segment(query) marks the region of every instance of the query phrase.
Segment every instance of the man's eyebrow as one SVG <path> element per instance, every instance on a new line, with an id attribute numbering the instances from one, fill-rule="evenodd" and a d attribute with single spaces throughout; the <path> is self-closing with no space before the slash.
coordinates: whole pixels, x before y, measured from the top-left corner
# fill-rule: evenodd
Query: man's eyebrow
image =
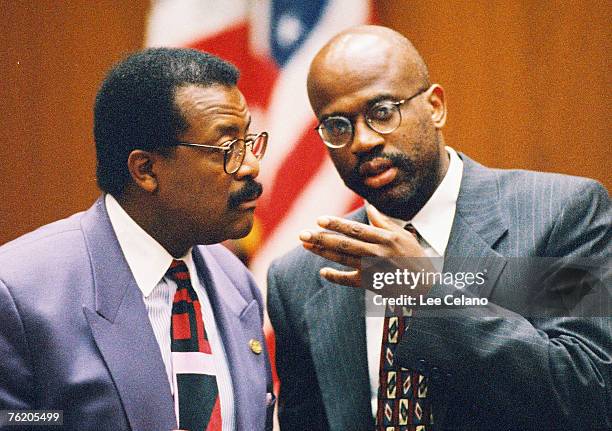
<path id="1" fill-rule="evenodd" d="M 360 112 L 365 111 L 370 108 L 377 103 L 383 101 L 388 100 L 397 101 L 400 99 L 394 95 L 387 93 L 383 93 L 385 94 L 380 94 L 369 100 L 365 103 L 364 107 Z M 344 117 L 352 120 L 358 113 L 349 114 L 345 112 L 336 111 L 325 115 L 320 117 L 319 119 L 321 122 L 331 117 Z"/>
<path id="2" fill-rule="evenodd" d="M 220 124 L 222 125 L 217 125 L 214 129 L 219 133 L 224 136 L 227 135 L 235 137 L 240 134 L 240 129 L 237 125 L 233 124 L 232 125 L 224 124 Z"/>
<path id="3" fill-rule="evenodd" d="M 321 116 L 319 119 L 320 122 L 322 122 L 329 118 L 334 117 L 342 117 L 351 119 L 354 115 L 352 114 L 350 115 L 344 112 L 341 112 L 337 111 Z"/>
<path id="4" fill-rule="evenodd" d="M 238 135 L 241 133 L 241 129 L 238 125 L 234 124 L 220 124 L 215 127 L 215 129 L 220 133 L 226 135 Z M 249 117 L 247 124 L 245 128 L 245 132 L 248 132 L 248 130 L 251 124 L 251 117 Z"/>
<path id="5" fill-rule="evenodd" d="M 369 100 L 366 104 L 367 108 L 369 108 L 378 103 L 382 101 L 388 101 L 386 100 L 396 101 L 400 100 L 399 98 L 393 95 L 389 94 L 381 94 Z"/>

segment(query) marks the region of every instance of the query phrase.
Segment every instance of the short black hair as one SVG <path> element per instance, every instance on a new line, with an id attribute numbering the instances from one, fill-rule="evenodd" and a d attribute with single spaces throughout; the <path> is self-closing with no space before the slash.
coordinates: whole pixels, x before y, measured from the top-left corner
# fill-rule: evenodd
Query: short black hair
<path id="1" fill-rule="evenodd" d="M 162 151 L 176 144 L 177 137 L 186 130 L 187 124 L 175 103 L 175 93 L 178 88 L 192 84 L 208 87 L 212 85 L 236 86 L 240 74 L 235 66 L 211 54 L 193 49 L 179 48 L 150 48 L 130 55 L 111 69 L 101 85 L 96 97 L 94 109 L 94 132 L 97 160 L 97 181 L 100 189 L 118 197 L 131 179 L 127 166 L 128 155 L 135 149 L 154 150 Z"/>

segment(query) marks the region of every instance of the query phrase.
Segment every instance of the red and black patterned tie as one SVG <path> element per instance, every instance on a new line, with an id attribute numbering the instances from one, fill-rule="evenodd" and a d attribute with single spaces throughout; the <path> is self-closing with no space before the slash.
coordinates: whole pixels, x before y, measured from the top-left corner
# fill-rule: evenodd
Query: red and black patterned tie
<path id="1" fill-rule="evenodd" d="M 171 326 L 171 352 L 198 352 L 208 355 L 212 355 L 211 349 L 203 321 L 200 302 L 192 285 L 188 269 L 183 261 L 174 260 L 165 275 L 177 283 L 177 290 L 173 299 Z M 221 430 L 221 422 L 220 405 L 216 375 L 197 373 L 176 373 L 177 386 L 175 396 L 178 396 L 179 412 L 179 427 L 184 430 L 195 431 L 206 431 Z"/>
<path id="2" fill-rule="evenodd" d="M 433 418 L 430 401 L 427 397 L 427 379 L 416 371 L 396 365 L 394 361 L 395 351 L 404 333 L 408 327 L 412 314 L 412 310 L 405 307 L 386 306 L 381 347 L 379 377 L 378 404 L 376 422 L 376 431 L 429 431 L 433 422 Z M 418 232 L 409 224 L 406 229 L 418 237 Z"/>

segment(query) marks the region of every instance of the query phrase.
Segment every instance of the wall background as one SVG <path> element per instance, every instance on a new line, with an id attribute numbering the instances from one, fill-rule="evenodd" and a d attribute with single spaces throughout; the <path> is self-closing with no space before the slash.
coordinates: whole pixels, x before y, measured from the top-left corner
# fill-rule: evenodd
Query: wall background
<path id="1" fill-rule="evenodd" d="M 429 66 L 432 79 L 446 88 L 450 113 L 445 133 L 446 143 L 489 166 L 553 171 L 596 178 L 609 189 L 612 185 L 610 131 L 611 106 L 609 101 L 612 4 L 608 1 L 525 1 L 511 0 L 443 1 L 375 0 L 379 21 L 407 35 L 421 52 Z M 95 156 L 92 133 L 92 106 L 97 88 L 107 69 L 126 54 L 142 47 L 149 0 L 52 1 L 48 0 L 24 1 L 0 0 L 0 47 L 2 55 L 0 65 L 0 244 L 39 226 L 88 207 L 98 194 L 95 182 Z"/>

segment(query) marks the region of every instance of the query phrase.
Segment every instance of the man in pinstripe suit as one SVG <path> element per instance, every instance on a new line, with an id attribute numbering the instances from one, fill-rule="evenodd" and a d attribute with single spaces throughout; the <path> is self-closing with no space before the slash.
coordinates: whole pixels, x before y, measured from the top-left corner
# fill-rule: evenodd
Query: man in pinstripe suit
<path id="1" fill-rule="evenodd" d="M 281 383 L 279 418 L 282 430 L 318 429 L 344 430 L 389 429 L 609 429 L 612 425 L 612 325 L 608 309 L 593 310 L 609 297 L 607 284 L 597 297 L 568 285 L 534 285 L 530 272 L 517 257 L 609 258 L 611 213 L 607 191 L 597 182 L 582 178 L 515 170 L 489 169 L 446 146 L 441 131 L 447 115 L 443 87 L 430 83 L 424 61 L 407 39 L 390 29 L 361 25 L 335 36 L 313 59 L 308 78 L 308 91 L 312 107 L 320 122 L 318 130 L 345 184 L 367 200 L 367 205 L 345 219 L 325 215 L 317 221 L 324 230 L 306 230 L 299 235 L 304 245 L 272 263 L 268 276 L 268 310 L 276 335 L 276 364 Z M 489 300 L 485 307 L 449 308 L 443 313 L 416 309 L 391 359 L 395 366 L 418 371 L 427 381 L 426 399 L 432 404 L 433 420 L 408 428 L 399 423 L 384 427 L 378 397 L 382 320 L 365 312 L 368 298 L 360 288 L 362 256 L 407 256 L 431 258 L 429 269 L 435 270 L 435 259 L 442 259 L 445 273 L 484 271 L 487 280 L 477 291 L 466 289 L 467 293 Z M 571 308 L 553 316 L 528 310 L 546 295 L 574 298 L 572 304 L 583 303 L 580 316 L 573 317 Z M 451 282 L 417 286 L 418 293 L 433 300 L 457 292 Z M 412 234 L 403 228 L 409 223 Z"/>

